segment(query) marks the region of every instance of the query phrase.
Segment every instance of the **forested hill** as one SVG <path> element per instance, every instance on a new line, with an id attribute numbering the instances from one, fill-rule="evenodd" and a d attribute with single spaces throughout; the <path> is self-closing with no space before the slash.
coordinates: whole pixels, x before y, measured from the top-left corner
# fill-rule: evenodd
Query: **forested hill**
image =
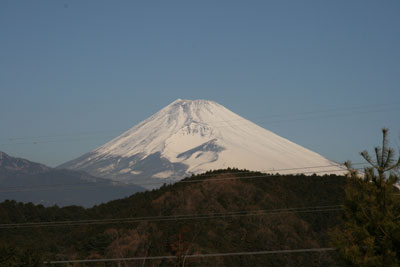
<path id="1" fill-rule="evenodd" d="M 167 259 L 131 261 L 125 262 L 128 266 L 182 266 L 182 255 L 300 249 L 330 247 L 327 230 L 338 223 L 341 212 L 337 207 L 324 207 L 342 204 L 345 180 L 343 176 L 267 175 L 260 173 L 228 169 L 211 172 L 191 177 L 173 185 L 164 186 L 157 190 L 138 193 L 127 198 L 113 201 L 88 209 L 75 206 L 60 208 L 56 206 L 46 208 L 40 205 L 26 204 L 7 201 L 0 204 L 0 266 L 6 263 L 27 264 L 26 261 L 41 262 L 49 260 L 145 257 L 174 255 L 178 258 Z M 194 258 L 185 258 L 185 266 L 335 266 L 335 252 L 322 252 Z M 97 262 L 97 266 L 118 266 L 118 262 L 110 262 L 102 265 Z M 47 224 L 26 225 L 32 222 L 51 222 Z M 93 266 L 88 263 L 82 263 L 77 266 Z M 57 224 L 53 223 L 62 221 L 76 221 Z"/>

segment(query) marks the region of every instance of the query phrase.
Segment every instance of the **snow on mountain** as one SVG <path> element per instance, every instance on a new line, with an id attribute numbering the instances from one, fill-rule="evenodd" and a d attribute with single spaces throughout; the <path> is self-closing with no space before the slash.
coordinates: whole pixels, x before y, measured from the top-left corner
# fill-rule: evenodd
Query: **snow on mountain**
<path id="1" fill-rule="evenodd" d="M 193 173 L 200 173 L 213 169 L 218 169 L 230 167 L 269 172 L 289 173 L 298 172 L 313 172 L 340 173 L 336 164 L 318 154 L 279 136 L 237 115 L 216 102 L 203 100 L 184 100 L 178 99 L 155 114 L 109 142 L 90 152 L 59 167 L 84 170 L 94 175 L 119 181 L 131 183 L 142 184 L 149 189 L 160 186 L 160 181 L 175 181 Z"/>

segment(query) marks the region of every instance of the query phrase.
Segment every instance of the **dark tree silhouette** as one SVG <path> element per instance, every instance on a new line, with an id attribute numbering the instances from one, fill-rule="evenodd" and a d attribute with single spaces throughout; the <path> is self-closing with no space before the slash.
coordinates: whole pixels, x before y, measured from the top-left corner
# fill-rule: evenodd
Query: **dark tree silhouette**
<path id="1" fill-rule="evenodd" d="M 388 146 L 388 141 L 387 137 L 388 131 L 385 127 L 382 131 L 383 135 L 382 147 L 375 147 L 375 159 L 372 158 L 367 151 L 360 152 L 361 156 L 372 166 L 364 168 L 364 172 L 360 176 L 356 170 L 352 169 L 349 161 L 346 164 L 349 170 L 347 184 L 345 190 L 346 195 L 345 197 L 343 221 L 342 225 L 337 226 L 332 232 L 333 243 L 338 249 L 339 254 L 345 263 L 352 266 L 398 266 L 400 259 L 400 198 L 399 191 L 396 187 L 399 178 L 395 171 L 400 167 L 400 156 L 396 161 L 394 150 Z"/>

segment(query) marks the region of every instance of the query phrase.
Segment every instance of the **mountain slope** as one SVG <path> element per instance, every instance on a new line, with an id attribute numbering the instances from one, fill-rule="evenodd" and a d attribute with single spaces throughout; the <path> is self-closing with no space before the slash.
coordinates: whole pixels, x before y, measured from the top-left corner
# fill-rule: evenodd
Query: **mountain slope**
<path id="1" fill-rule="evenodd" d="M 3 152 L 0 151 L 0 181 L 6 177 L 6 175 L 16 172 L 27 174 L 35 174 L 42 173 L 46 171 L 50 170 L 50 168 L 44 165 L 39 163 L 35 163 L 25 159 L 12 157 Z"/>
<path id="2" fill-rule="evenodd" d="M 56 204 L 61 206 L 72 205 L 76 205 L 91 206 L 114 199 L 130 195 L 136 192 L 143 191 L 144 188 L 137 186 L 121 186 L 115 185 L 108 179 L 97 178 L 82 171 L 78 171 L 63 169 L 55 169 L 25 159 L 12 157 L 3 152 L 0 152 L 0 201 L 10 199 L 25 202 L 31 202 L 48 206 Z"/>
<path id="3" fill-rule="evenodd" d="M 182 179 L 185 175 L 196 174 L 212 169 L 218 169 L 230 167 L 271 172 L 278 169 L 280 173 L 291 173 L 294 169 L 305 168 L 297 172 L 315 171 L 316 172 L 337 173 L 338 168 L 336 164 L 318 154 L 279 136 L 241 117 L 215 102 L 203 100 L 184 100 L 178 99 L 160 111 L 104 145 L 76 159 L 61 165 L 60 167 L 86 171 L 100 177 L 108 177 L 117 181 L 141 183 L 148 188 L 158 187 L 163 182 Z M 306 169 L 316 166 L 322 166 L 318 168 Z"/>

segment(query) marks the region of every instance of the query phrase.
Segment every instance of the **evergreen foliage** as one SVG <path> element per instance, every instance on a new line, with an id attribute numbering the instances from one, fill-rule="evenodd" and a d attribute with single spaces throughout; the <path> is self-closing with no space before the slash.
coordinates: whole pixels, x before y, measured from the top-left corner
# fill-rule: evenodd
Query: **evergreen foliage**
<path id="1" fill-rule="evenodd" d="M 349 169 L 349 173 L 345 190 L 345 200 L 344 204 L 345 210 L 343 217 L 343 223 L 335 228 L 332 232 L 333 243 L 338 249 L 340 257 L 345 263 L 351 266 L 399 266 L 400 260 L 400 198 L 399 191 L 394 185 L 400 180 L 394 171 L 400 167 L 400 156 L 398 160 L 394 160 L 394 150 L 388 147 L 387 133 L 388 129 L 383 129 L 383 138 L 382 147 L 375 147 L 375 154 L 376 158 L 374 161 L 367 151 L 361 152 L 361 156 L 372 166 L 365 168 L 364 173 L 360 175 L 356 171 L 351 168 L 351 163 L 346 163 Z"/>

